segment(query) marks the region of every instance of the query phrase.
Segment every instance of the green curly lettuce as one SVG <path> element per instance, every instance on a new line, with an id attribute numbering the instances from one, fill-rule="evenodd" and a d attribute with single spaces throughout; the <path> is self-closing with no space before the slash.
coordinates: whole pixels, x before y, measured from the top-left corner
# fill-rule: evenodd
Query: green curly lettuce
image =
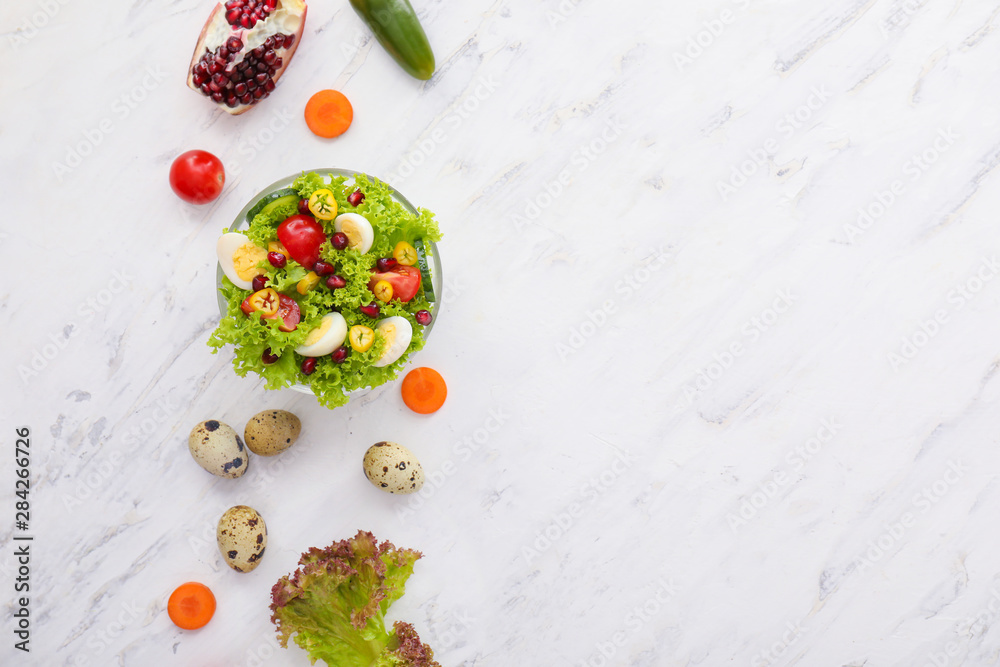
<path id="1" fill-rule="evenodd" d="M 337 542 L 324 549 L 312 548 L 301 556 L 298 569 L 290 575 L 281 578 L 272 588 L 271 618 L 282 646 L 286 647 L 290 638 L 308 653 L 312 664 L 321 659 L 332 667 L 441 667 L 434 659 L 431 648 L 421 642 L 413 626 L 403 622 L 396 622 L 391 632 L 385 628 L 385 615 L 390 605 L 403 595 L 406 583 L 421 552 L 409 549 L 398 549 L 388 542 L 379 543 L 370 532 L 359 531 L 354 538 Z"/>
<path id="2" fill-rule="evenodd" d="M 308 385 L 322 405 L 333 408 L 346 404 L 350 392 L 381 385 L 396 378 L 404 366 L 408 356 L 422 349 L 425 343 L 422 327 L 416 323 L 414 314 L 421 310 L 433 310 L 422 289 L 407 304 L 396 300 L 380 305 L 380 319 L 396 315 L 409 319 L 413 330 L 410 345 L 398 361 L 381 368 L 373 365 L 384 349 L 385 342 L 377 331 L 373 347 L 364 353 L 351 352 L 344 363 L 338 364 L 327 358 L 319 358 L 314 374 L 306 375 L 300 371 L 302 358 L 294 353 L 325 314 L 335 310 L 343 315 L 349 327 L 359 324 L 373 328 L 376 323 L 357 309 L 374 301 L 368 282 L 378 257 L 390 257 L 398 241 L 439 241 L 441 233 L 431 212 L 420 208 L 415 216 L 394 198 L 392 190 L 382 182 L 364 175 L 357 175 L 355 184 L 345 187 L 346 177 L 338 176 L 328 179 L 316 173 L 303 173 L 290 186 L 306 199 L 317 189 L 326 188 L 333 192 L 340 212 L 358 212 L 372 223 L 375 236 L 372 248 L 363 255 L 352 249 L 336 250 L 327 242 L 321 247 L 320 258 L 332 264 L 348 284 L 343 289 L 329 290 L 322 284 L 300 296 L 295 286 L 309 271 L 291 259 L 283 269 L 277 269 L 264 260 L 257 266 L 268 279 L 268 286 L 295 299 L 301 312 L 300 324 L 294 332 L 279 331 L 280 319 L 262 320 L 244 315 L 239 306 L 251 292 L 240 289 L 224 276 L 220 289 L 228 309 L 207 343 L 214 351 L 231 344 L 235 350 L 234 370 L 242 378 L 252 371 L 264 378 L 266 389 L 280 389 L 299 384 Z M 297 213 L 296 204 L 286 204 L 257 215 L 244 233 L 254 243 L 262 247 L 277 239 L 277 227 L 288 217 Z M 366 196 L 359 206 L 353 207 L 347 198 L 357 188 Z M 277 363 L 265 365 L 261 357 L 267 348 L 280 358 Z M 329 237 L 334 232 L 333 221 L 320 221 Z"/>

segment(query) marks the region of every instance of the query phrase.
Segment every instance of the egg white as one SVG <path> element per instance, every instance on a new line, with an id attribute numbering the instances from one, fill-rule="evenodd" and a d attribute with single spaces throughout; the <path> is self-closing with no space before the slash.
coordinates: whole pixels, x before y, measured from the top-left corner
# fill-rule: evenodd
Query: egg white
<path id="1" fill-rule="evenodd" d="M 234 255 L 241 247 L 247 244 L 254 245 L 243 233 L 231 232 L 222 235 L 217 242 L 217 254 L 219 263 L 224 273 L 234 285 L 245 290 L 252 290 L 252 282 L 241 278 L 237 273 L 234 262 Z"/>
<path id="2" fill-rule="evenodd" d="M 352 241 L 356 236 L 360 239 L 357 243 L 353 243 L 349 246 L 357 250 L 362 254 L 368 253 L 374 241 L 374 231 L 370 222 L 358 213 L 344 213 L 336 217 L 334 223 L 336 231 L 346 233 Z M 345 225 L 351 232 L 344 232 Z"/>
<path id="3" fill-rule="evenodd" d="M 373 365 L 377 367 L 384 367 L 397 361 L 405 352 L 409 346 L 412 339 L 412 326 L 408 320 L 401 316 L 391 316 L 380 321 L 376 326 L 376 331 L 380 332 L 387 342 L 387 346 L 381 357 Z"/>
<path id="4" fill-rule="evenodd" d="M 295 352 L 302 356 L 309 357 L 318 357 L 330 354 L 344 343 L 348 333 L 348 326 L 346 320 L 340 313 L 330 312 L 323 317 L 318 327 L 309 332 L 305 344 L 296 348 Z"/>

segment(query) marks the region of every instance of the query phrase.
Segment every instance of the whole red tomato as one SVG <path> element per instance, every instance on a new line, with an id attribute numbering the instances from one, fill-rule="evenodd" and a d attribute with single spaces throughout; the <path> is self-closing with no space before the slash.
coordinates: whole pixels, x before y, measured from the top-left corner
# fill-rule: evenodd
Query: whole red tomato
<path id="1" fill-rule="evenodd" d="M 326 240 L 326 236 L 322 226 L 311 216 L 299 214 L 288 218 L 281 223 L 277 230 L 278 239 L 288 251 L 291 258 L 310 271 L 319 259 L 320 247 Z"/>
<path id="2" fill-rule="evenodd" d="M 169 178 L 171 187 L 176 195 L 186 202 L 193 204 L 206 204 L 216 199 L 222 191 L 225 181 L 225 172 L 222 162 L 214 155 L 202 150 L 191 150 L 182 154 L 175 159 L 171 166 Z"/>

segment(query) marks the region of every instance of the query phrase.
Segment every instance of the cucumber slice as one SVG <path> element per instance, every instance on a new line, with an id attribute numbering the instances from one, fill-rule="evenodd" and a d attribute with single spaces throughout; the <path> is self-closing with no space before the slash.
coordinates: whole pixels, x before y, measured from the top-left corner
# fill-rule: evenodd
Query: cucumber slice
<path id="1" fill-rule="evenodd" d="M 248 212 L 246 216 L 247 222 L 251 222 L 258 215 L 266 210 L 270 211 L 280 205 L 287 203 L 297 202 L 300 198 L 296 190 L 289 188 L 286 188 L 273 192 L 261 198 Z"/>
<path id="2" fill-rule="evenodd" d="M 416 239 L 413 244 L 416 250 L 418 259 L 417 264 L 421 272 L 422 282 L 422 287 L 424 291 L 427 302 L 433 302 L 437 299 L 434 290 L 426 251 L 422 239 Z"/>

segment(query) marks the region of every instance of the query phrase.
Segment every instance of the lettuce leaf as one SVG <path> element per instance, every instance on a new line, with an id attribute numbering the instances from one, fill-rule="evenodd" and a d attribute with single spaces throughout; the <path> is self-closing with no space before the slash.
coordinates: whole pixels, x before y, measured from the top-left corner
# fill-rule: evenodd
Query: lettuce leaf
<path id="1" fill-rule="evenodd" d="M 308 653 L 312 662 L 322 660 L 332 667 L 439 667 L 429 646 L 422 644 L 412 625 L 396 622 L 391 633 L 385 627 L 385 615 L 390 605 L 403 595 L 406 582 L 421 554 L 415 550 L 398 549 L 388 542 L 379 543 L 370 532 L 359 531 L 354 538 L 337 542 L 324 549 L 312 548 L 300 557 L 298 570 L 281 579 L 272 587 L 272 622 L 276 625 L 279 642 L 285 648 L 290 638 Z"/>
<path id="2" fill-rule="evenodd" d="M 309 271 L 290 259 L 284 269 L 277 269 L 264 260 L 259 266 L 260 272 L 268 277 L 268 286 L 295 299 L 301 311 L 300 325 L 294 332 L 280 332 L 278 319 L 262 322 L 258 318 L 244 316 L 239 306 L 249 293 L 224 278 L 220 289 L 228 309 L 207 343 L 215 352 L 230 344 L 234 349 L 233 370 L 242 377 L 253 371 L 263 378 L 267 389 L 280 389 L 299 384 L 308 384 L 320 403 L 331 409 L 346 404 L 350 392 L 381 385 L 398 377 L 409 356 L 424 347 L 423 328 L 415 322 L 414 314 L 421 309 L 433 310 L 421 290 L 408 304 L 395 300 L 381 306 L 381 318 L 397 315 L 407 317 L 413 327 L 413 337 L 405 354 L 397 361 L 383 368 L 372 366 L 385 346 L 379 335 L 370 351 L 362 354 L 352 351 L 342 365 L 320 357 L 314 374 L 307 376 L 300 371 L 301 358 L 293 353 L 327 312 L 339 311 L 351 327 L 357 323 L 374 328 L 374 322 L 359 312 L 358 308 L 375 300 L 367 285 L 377 257 L 390 257 L 398 240 L 413 242 L 417 237 L 429 241 L 441 240 L 441 232 L 431 212 L 421 208 L 415 216 L 393 198 L 391 189 L 381 181 L 359 174 L 354 185 L 345 187 L 345 177 L 326 178 L 316 173 L 303 173 L 291 185 L 304 199 L 320 188 L 332 189 L 340 212 L 358 212 L 372 223 L 376 235 L 372 249 L 363 256 L 354 250 L 337 251 L 327 243 L 321 247 L 321 258 L 335 266 L 337 273 L 347 280 L 346 288 L 331 291 L 322 284 L 303 295 L 297 294 L 296 285 Z M 283 220 L 297 212 L 296 205 L 290 204 L 256 215 L 245 234 L 261 248 L 277 238 L 277 228 Z M 357 207 L 352 206 L 346 198 L 357 188 L 365 194 L 365 200 Z M 265 365 L 260 358 L 268 347 L 280 360 L 272 365 Z M 334 232 L 333 221 L 321 221 L 328 236 Z"/>

